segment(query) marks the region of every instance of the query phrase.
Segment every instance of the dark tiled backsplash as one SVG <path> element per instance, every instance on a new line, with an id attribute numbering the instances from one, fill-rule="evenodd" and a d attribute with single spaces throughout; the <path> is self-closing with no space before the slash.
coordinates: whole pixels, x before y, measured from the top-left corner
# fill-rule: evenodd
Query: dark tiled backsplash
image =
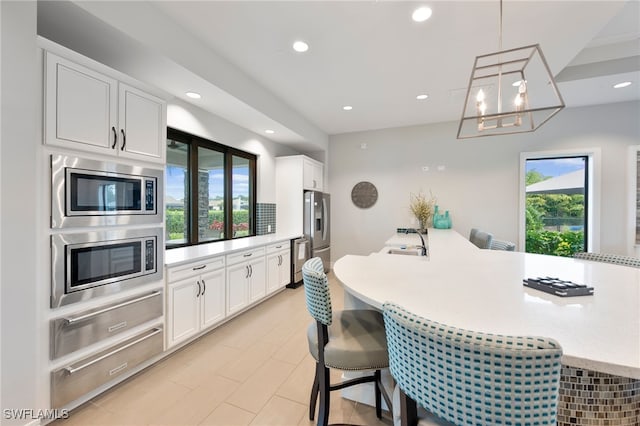
<path id="1" fill-rule="evenodd" d="M 616 376 L 604 373 L 574 367 L 562 366 L 561 375 L 561 383 L 559 391 L 559 406 L 557 420 L 557 426 L 612 426 L 637 426 L 640 413 L 640 380 Z"/>
<path id="2" fill-rule="evenodd" d="M 256 235 L 263 235 L 277 232 L 276 231 L 276 204 L 272 203 L 256 203 L 256 215 L 257 219 L 256 230 Z"/>

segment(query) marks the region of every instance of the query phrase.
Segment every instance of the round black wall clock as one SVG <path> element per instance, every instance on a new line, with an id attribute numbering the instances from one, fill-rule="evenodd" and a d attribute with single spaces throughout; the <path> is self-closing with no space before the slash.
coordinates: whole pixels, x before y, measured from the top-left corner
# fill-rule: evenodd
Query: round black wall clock
<path id="1" fill-rule="evenodd" d="M 376 203 L 378 196 L 378 192 L 376 188 L 373 184 L 369 182 L 364 181 L 356 184 L 353 188 L 351 192 L 351 197 L 352 201 L 357 207 L 362 208 L 368 208 L 372 206 Z"/>

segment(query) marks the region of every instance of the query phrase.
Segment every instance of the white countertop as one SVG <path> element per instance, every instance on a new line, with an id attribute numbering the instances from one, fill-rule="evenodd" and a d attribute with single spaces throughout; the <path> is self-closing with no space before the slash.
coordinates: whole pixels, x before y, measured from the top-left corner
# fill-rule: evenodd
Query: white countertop
<path id="1" fill-rule="evenodd" d="M 195 262 L 205 258 L 220 255 L 224 255 L 239 251 L 246 250 L 287 240 L 295 239 L 300 237 L 300 235 L 279 234 L 276 233 L 252 237 L 241 238 L 203 244 L 192 246 L 169 249 L 165 250 L 164 262 L 166 267 L 173 267 L 192 262 Z"/>
<path id="2" fill-rule="evenodd" d="M 576 259 L 504 251 L 480 250 L 454 231 L 429 229 L 429 258 L 376 253 L 369 256 L 346 255 L 334 264 L 334 274 L 350 294 L 379 309 L 385 301 L 392 301 L 423 317 L 457 327 L 495 334 L 544 336 L 556 339 L 564 347 L 563 363 L 569 365 L 632 378 L 640 379 L 640 269 Z M 522 286 L 522 279 L 536 276 L 551 276 L 593 286 L 596 293 L 592 296 L 562 298 Z"/>

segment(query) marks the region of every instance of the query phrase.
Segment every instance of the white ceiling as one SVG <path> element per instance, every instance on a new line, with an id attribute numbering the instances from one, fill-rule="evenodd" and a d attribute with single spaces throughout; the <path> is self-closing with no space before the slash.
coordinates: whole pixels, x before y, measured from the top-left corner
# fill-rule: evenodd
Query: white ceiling
<path id="1" fill-rule="evenodd" d="M 460 117 L 466 87 L 475 56 L 498 51 L 499 1 L 430 1 L 417 2 L 391 1 L 364 1 L 282 2 L 164 1 L 153 4 L 209 46 L 217 53 L 329 134 L 456 120 Z M 568 107 L 640 99 L 640 1 L 505 1 L 503 7 L 503 49 L 539 43 L 553 73 L 559 75 L 559 88 Z M 423 23 L 414 23 L 410 15 L 418 5 L 429 5 L 433 11 L 431 19 Z M 310 44 L 309 52 L 302 54 L 294 52 L 290 46 L 299 38 Z M 611 85 L 624 80 L 634 81 L 634 85 L 626 89 L 613 90 Z M 415 96 L 422 93 L 430 95 L 427 101 L 416 101 Z M 342 105 L 353 105 L 353 111 L 342 111 Z M 568 66 L 566 76 L 561 72 Z"/>
<path id="2" fill-rule="evenodd" d="M 475 56 L 498 51 L 499 1 L 487 1 L 277 1 L 47 1 L 38 1 L 38 33 L 254 132 L 303 152 L 326 150 L 327 136 L 341 133 L 458 120 L 462 110 L 466 88 Z M 503 49 L 539 43 L 568 107 L 635 100 L 640 99 L 640 0 L 504 1 Z M 411 12 L 421 4 L 433 8 L 433 17 L 422 24 L 411 21 Z M 310 44 L 309 52 L 300 55 L 290 47 L 297 38 Z M 204 98 L 194 101 L 184 96 L 187 90 L 202 92 Z M 629 88 L 614 90 L 611 85 L 626 80 L 634 82 Z M 414 99 L 421 92 L 430 95 L 424 102 Z M 342 111 L 342 105 L 353 105 L 353 111 Z M 268 127 L 276 131 L 272 136 L 263 133 Z"/>

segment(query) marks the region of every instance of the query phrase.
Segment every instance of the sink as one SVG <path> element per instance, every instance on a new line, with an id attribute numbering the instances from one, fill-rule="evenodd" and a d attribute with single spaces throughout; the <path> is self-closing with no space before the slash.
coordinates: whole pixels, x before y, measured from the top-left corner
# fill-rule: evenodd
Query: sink
<path id="1" fill-rule="evenodd" d="M 392 248 L 387 251 L 388 254 L 407 255 L 416 256 L 420 256 L 421 254 L 420 249 L 408 249 Z"/>

